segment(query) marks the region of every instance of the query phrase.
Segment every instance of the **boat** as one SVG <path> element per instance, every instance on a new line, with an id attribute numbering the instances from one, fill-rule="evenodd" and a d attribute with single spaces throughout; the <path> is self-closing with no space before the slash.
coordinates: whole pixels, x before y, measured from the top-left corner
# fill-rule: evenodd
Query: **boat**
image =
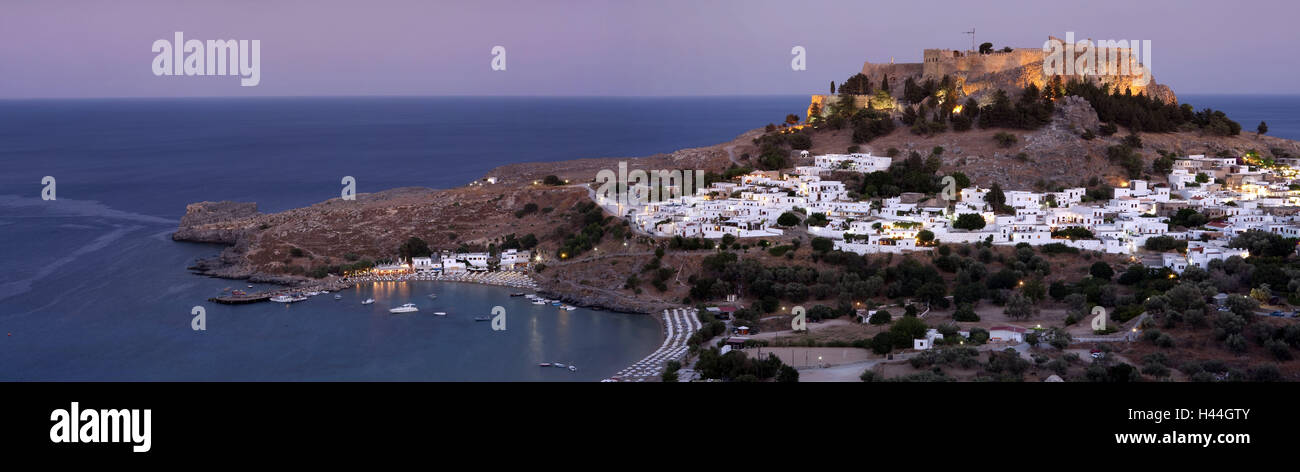
<path id="1" fill-rule="evenodd" d="M 538 363 L 539 367 L 550 367 L 551 365 L 551 363 L 545 362 L 541 363 Z"/>
<path id="2" fill-rule="evenodd" d="M 250 284 L 246 286 L 248 287 L 246 288 L 253 288 L 254 286 Z"/>
<path id="3" fill-rule="evenodd" d="M 535 305 L 546 305 L 546 302 L 542 300 L 537 300 L 532 303 Z"/>
<path id="4" fill-rule="evenodd" d="M 481 316 L 479 317 L 475 317 L 474 320 L 477 321 L 489 321 L 493 318 L 485 316 Z"/>
<path id="5" fill-rule="evenodd" d="M 344 297 L 340 296 L 342 295 L 336 294 L 334 296 L 335 301 L 336 300 L 340 300 Z"/>
<path id="6" fill-rule="evenodd" d="M 367 305 L 372 304 L 376 301 L 372 298 L 368 298 L 360 303 L 363 305 Z"/>
<path id="7" fill-rule="evenodd" d="M 562 368 L 566 368 L 567 366 L 561 363 L 557 363 L 559 362 L 550 364 L 554 367 Z"/>
<path id="8" fill-rule="evenodd" d="M 562 305 L 562 302 L 558 301 L 559 300 L 551 302 L 552 307 L 553 306 L 558 306 Z"/>
<path id="9" fill-rule="evenodd" d="M 572 311 L 578 309 L 574 306 L 570 305 L 565 304 L 567 305 L 561 305 L 560 308 L 565 310 Z"/>
<path id="10" fill-rule="evenodd" d="M 448 314 L 445 312 L 434 312 L 433 314 L 437 316 L 445 316 Z"/>
<path id="11" fill-rule="evenodd" d="M 287 295 L 276 295 L 278 296 L 271 297 L 269 301 L 280 303 L 291 303 L 295 301 L 294 297 Z"/>
<path id="12" fill-rule="evenodd" d="M 406 313 L 417 312 L 418 308 L 412 303 L 407 303 L 398 307 L 389 309 L 390 313 Z"/>
<path id="13" fill-rule="evenodd" d="M 428 294 L 428 298 L 432 299 L 436 299 L 438 295 L 430 293 L 432 294 Z"/>
<path id="14" fill-rule="evenodd" d="M 576 372 L 577 370 L 576 366 L 572 365 L 569 365 L 568 368 L 571 372 Z"/>
<path id="15" fill-rule="evenodd" d="M 512 297 L 520 297 L 525 295 L 525 293 L 523 292 L 517 292 L 509 294 Z"/>

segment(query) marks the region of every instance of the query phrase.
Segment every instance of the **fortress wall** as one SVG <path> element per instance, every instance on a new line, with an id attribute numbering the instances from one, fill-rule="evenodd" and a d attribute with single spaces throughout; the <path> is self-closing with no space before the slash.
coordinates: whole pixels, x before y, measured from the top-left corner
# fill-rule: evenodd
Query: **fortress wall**
<path id="1" fill-rule="evenodd" d="M 868 62 L 863 65 L 861 73 L 871 79 L 873 83 L 873 87 L 878 87 L 880 81 L 883 75 L 889 75 L 892 86 L 896 82 L 901 83 L 902 77 L 920 75 L 922 72 L 922 63 L 916 63 L 873 64 Z"/>

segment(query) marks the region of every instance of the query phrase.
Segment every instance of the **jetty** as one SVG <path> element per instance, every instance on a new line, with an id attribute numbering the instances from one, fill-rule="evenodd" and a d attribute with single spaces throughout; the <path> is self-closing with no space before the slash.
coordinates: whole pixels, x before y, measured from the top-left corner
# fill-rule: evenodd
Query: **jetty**
<path id="1" fill-rule="evenodd" d="M 271 292 L 258 292 L 258 293 L 239 295 L 228 295 L 209 298 L 208 301 L 221 304 L 235 305 L 262 302 L 267 301 L 273 296 Z"/>

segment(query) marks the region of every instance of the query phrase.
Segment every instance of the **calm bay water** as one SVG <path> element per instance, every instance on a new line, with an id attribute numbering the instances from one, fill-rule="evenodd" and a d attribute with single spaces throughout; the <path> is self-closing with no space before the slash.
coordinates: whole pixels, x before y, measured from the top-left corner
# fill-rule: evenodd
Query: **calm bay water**
<path id="1" fill-rule="evenodd" d="M 806 97 L 657 98 L 329 98 L 0 101 L 0 247 L 0 333 L 0 380 L 388 380 L 591 381 L 611 375 L 654 350 L 662 342 L 658 323 L 648 316 L 540 307 L 508 296 L 510 289 L 467 284 L 427 282 L 356 287 L 339 302 L 326 295 L 287 307 L 269 303 L 230 307 L 204 301 L 228 288 L 244 289 L 244 282 L 193 276 L 184 270 L 192 260 L 220 252 L 220 246 L 172 242 L 169 237 L 188 203 L 205 200 L 256 201 L 265 213 L 301 206 L 338 196 L 342 175 L 356 176 L 360 193 L 403 186 L 452 187 L 477 179 L 493 167 L 516 162 L 645 155 L 717 143 L 806 107 Z M 507 331 L 496 332 L 472 317 L 486 315 L 495 304 L 507 308 Z M 41 178 L 48 175 L 57 178 L 57 201 L 40 201 Z M 207 331 L 190 330 L 191 309 L 197 304 L 207 309 Z M 386 309 L 407 302 L 418 303 L 421 313 L 391 316 Z M 576 364 L 580 371 L 539 368 L 537 362 Z M 377 298 L 374 305 L 359 305 L 367 297 Z"/>
<path id="2" fill-rule="evenodd" d="M 360 193 L 402 186 L 452 187 L 465 183 L 504 163 L 596 157 L 641 156 L 719 142 L 806 108 L 807 96 L 773 97 L 645 98 L 336 98 L 0 101 L 0 333 L 0 380 L 594 380 L 608 376 L 651 352 L 660 342 L 659 326 L 651 317 L 579 310 L 571 312 L 530 305 L 503 288 L 433 282 L 353 288 L 338 302 L 326 295 L 287 307 L 269 303 L 231 307 L 204 302 L 227 287 L 244 288 L 244 282 L 197 277 L 183 269 L 196 258 L 216 254 L 222 247 L 171 241 L 169 237 L 188 203 L 205 200 L 256 201 L 265 213 L 301 206 L 338 196 L 342 175 L 356 176 Z M 1300 120 L 1291 117 L 1300 97 L 1184 96 L 1193 106 L 1222 109 L 1250 131 L 1263 119 L 1274 136 L 1300 139 Z M 508 329 L 502 334 L 472 320 L 498 304 L 508 308 Z M 189 330 L 192 306 L 205 306 L 209 330 L 199 333 Z M 56 176 L 58 201 L 40 201 L 41 177 Z M 390 316 L 385 309 L 410 301 L 420 305 L 420 313 Z M 538 361 L 578 364 L 579 373 L 536 367 Z M 376 304 L 362 307 L 358 301 L 374 296 Z"/>

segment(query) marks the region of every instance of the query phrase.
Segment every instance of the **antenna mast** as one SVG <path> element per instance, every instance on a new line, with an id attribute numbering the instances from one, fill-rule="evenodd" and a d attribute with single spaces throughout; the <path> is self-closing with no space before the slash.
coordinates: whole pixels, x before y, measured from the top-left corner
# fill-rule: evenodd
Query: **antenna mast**
<path id="1" fill-rule="evenodd" d="M 963 32 L 963 34 L 969 34 L 971 37 L 971 51 L 975 51 L 976 50 L 975 45 L 975 27 L 972 27 L 971 31 Z"/>

